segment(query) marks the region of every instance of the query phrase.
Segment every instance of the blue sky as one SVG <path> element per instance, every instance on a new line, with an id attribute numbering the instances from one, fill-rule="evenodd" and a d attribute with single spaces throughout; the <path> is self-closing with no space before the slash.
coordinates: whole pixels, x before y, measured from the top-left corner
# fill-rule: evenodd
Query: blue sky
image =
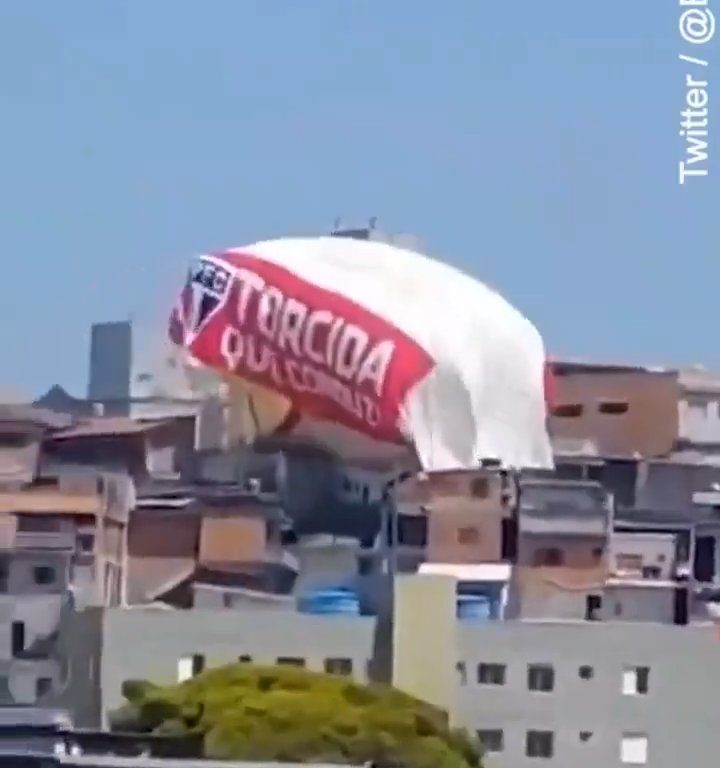
<path id="1" fill-rule="evenodd" d="M 0 387 L 37 395 L 56 380 L 80 395 L 85 388 L 89 323 L 133 316 L 148 327 L 163 319 L 190 257 L 200 251 L 280 235 L 325 232 L 337 215 L 354 224 L 377 215 L 379 228 L 419 234 L 432 254 L 452 262 L 496 286 L 538 325 L 554 355 L 720 367 L 716 309 L 720 278 L 720 142 L 711 145 L 710 176 L 680 188 L 677 181 L 685 71 L 677 27 L 678 5 L 670 0 L 514 2 L 375 0 L 152 0 L 3 1 L 0 5 L 0 191 L 3 280 Z M 718 99 L 720 34 L 706 49 L 712 101 Z"/>

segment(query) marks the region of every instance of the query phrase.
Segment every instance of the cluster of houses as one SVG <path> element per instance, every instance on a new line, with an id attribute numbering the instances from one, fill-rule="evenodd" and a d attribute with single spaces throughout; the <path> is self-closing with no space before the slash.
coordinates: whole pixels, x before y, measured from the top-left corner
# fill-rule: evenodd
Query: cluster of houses
<path id="1" fill-rule="evenodd" d="M 375 620 L 386 610 L 389 574 L 450 574 L 458 584 L 457 615 L 461 623 L 518 625 L 533 622 L 711 626 L 720 611 L 720 379 L 699 368 L 686 371 L 558 361 L 554 366 L 554 404 L 548 420 L 557 463 L 554 471 L 508 471 L 488 463 L 473 470 L 441 472 L 394 478 L 388 473 L 346 465 L 316 445 L 285 444 L 272 438 L 237 448 L 225 443 L 223 403 L 214 397 L 125 396 L 73 398 L 57 386 L 33 404 L 0 404 L 0 705 L 68 704 L 91 720 L 106 717 L 96 700 L 106 683 L 127 673 L 117 659 L 102 658 L 115 646 L 131 657 L 154 631 L 161 645 L 164 629 L 143 629 L 139 622 L 166 622 L 173 641 L 190 631 L 200 646 L 203 632 L 222 631 L 209 645 L 232 644 L 236 658 L 252 656 L 258 648 L 275 649 L 276 658 L 296 660 L 316 655 L 318 663 L 372 677 L 370 659 L 378 632 L 363 629 L 367 652 L 320 648 L 347 621 Z M 308 594 L 343 593 L 342 617 L 328 634 L 322 627 L 334 619 L 309 608 Z M 272 629 L 278 621 L 303 622 L 304 656 L 281 645 L 298 632 Z M 202 669 L 204 656 L 188 646 L 177 659 L 180 677 Z M 78 674 L 90 658 L 96 672 Z M 78 684 L 94 680 L 95 694 Z"/>

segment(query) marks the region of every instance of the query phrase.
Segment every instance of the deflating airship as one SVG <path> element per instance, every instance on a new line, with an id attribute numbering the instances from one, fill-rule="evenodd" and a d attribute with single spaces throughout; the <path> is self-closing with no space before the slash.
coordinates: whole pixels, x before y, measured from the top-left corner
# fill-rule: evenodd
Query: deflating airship
<path id="1" fill-rule="evenodd" d="M 211 369 L 224 383 L 230 404 L 232 437 L 249 442 L 260 436 L 282 435 L 319 444 L 349 462 L 394 468 L 412 461 L 426 471 L 477 467 L 481 460 L 492 459 L 507 467 L 552 467 L 552 456 L 546 425 L 544 341 L 532 323 L 495 291 L 457 269 L 416 252 L 381 242 L 333 237 L 275 239 L 201 256 L 191 264 L 184 287 L 171 315 L 169 334 L 193 365 Z"/>

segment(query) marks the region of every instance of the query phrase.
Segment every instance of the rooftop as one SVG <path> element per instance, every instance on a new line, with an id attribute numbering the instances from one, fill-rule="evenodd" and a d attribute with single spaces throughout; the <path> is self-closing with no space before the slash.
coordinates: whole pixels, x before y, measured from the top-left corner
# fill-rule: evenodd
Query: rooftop
<path id="1" fill-rule="evenodd" d="M 168 424 L 170 420 L 146 421 L 139 421 L 126 417 L 96 417 L 87 419 L 83 419 L 73 425 L 54 434 L 52 439 L 59 440 L 90 437 L 117 436 L 140 434 L 149 432 L 157 428 Z"/>

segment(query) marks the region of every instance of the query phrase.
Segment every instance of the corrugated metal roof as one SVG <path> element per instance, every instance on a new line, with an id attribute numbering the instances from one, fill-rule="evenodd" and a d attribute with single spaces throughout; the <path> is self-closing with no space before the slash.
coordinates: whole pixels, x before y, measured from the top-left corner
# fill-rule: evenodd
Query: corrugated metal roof
<path id="1" fill-rule="evenodd" d="M 76 424 L 53 435 L 53 439 L 58 440 L 87 437 L 118 436 L 145 433 L 168 423 L 168 420 L 148 421 L 137 421 L 127 417 L 98 417 L 90 419 L 84 419 Z"/>

